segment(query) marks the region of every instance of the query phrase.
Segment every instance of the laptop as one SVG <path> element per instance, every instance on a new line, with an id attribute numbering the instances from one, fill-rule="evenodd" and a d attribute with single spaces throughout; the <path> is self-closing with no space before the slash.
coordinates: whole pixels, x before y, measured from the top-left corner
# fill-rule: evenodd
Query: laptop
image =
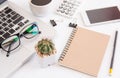
<path id="1" fill-rule="evenodd" d="M 41 31 L 40 36 L 40 38 L 39 39 L 43 37 L 45 37 L 53 38 L 55 34 L 54 28 L 53 30 L 52 26 L 47 25 L 43 22 L 39 20 L 27 12 L 23 9 L 21 8 L 17 5 L 9 1 L 5 0 L 0 0 L 0 43 L 10 36 L 20 32 L 25 26 L 30 24 L 34 22 L 38 25 L 39 30 Z M 24 41 L 22 41 L 20 42 L 24 44 L 19 48 L 18 48 L 16 52 L 11 53 L 9 57 L 6 57 L 6 53 L 4 51 L 0 50 L 0 78 L 5 78 L 7 77 L 14 72 L 21 66 L 35 53 L 34 49 L 34 45 L 32 44 L 34 44 L 36 40 L 34 40 L 30 42 Z"/>

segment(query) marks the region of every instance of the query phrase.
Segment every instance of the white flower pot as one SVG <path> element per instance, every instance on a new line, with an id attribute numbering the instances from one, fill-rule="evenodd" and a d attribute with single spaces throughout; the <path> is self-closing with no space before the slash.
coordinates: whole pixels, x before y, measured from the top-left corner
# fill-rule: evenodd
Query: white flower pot
<path id="1" fill-rule="evenodd" d="M 54 64 L 55 64 L 55 54 L 48 56 L 40 57 L 40 64 L 42 68 L 50 66 Z"/>

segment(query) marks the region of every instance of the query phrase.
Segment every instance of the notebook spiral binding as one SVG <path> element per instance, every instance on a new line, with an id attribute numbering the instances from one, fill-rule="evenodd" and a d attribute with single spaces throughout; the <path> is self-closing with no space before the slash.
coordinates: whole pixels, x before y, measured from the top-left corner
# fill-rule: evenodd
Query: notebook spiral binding
<path id="1" fill-rule="evenodd" d="M 63 61 L 64 58 L 67 52 L 72 41 L 78 28 L 74 28 L 72 31 L 70 36 L 65 46 L 61 55 L 62 56 L 60 56 L 58 61 Z"/>

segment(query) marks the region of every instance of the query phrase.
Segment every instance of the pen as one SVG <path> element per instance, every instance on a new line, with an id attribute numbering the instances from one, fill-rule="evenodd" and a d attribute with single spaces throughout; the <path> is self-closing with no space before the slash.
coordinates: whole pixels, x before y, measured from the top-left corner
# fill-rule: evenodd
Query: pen
<path id="1" fill-rule="evenodd" d="M 115 34 L 114 43 L 113 47 L 113 51 L 111 61 L 109 72 L 110 76 L 112 74 L 113 68 L 112 70 L 113 66 L 114 59 L 115 53 L 115 51 L 117 39 L 118 31 L 116 31 Z"/>

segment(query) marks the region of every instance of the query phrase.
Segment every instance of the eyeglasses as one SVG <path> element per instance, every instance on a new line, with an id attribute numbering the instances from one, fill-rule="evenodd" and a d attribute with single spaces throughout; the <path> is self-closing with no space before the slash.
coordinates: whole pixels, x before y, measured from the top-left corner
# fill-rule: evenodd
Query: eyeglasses
<path id="1" fill-rule="evenodd" d="M 36 23 L 32 23 L 26 26 L 18 33 L 13 35 L 6 39 L 2 42 L 0 44 L 0 48 L 2 48 L 2 50 L 3 50 L 8 53 L 5 55 L 8 57 L 10 55 L 10 51 L 11 52 L 20 46 L 21 43 L 20 38 L 23 37 L 27 39 L 30 39 L 41 33 L 39 30 L 39 29 Z"/>

